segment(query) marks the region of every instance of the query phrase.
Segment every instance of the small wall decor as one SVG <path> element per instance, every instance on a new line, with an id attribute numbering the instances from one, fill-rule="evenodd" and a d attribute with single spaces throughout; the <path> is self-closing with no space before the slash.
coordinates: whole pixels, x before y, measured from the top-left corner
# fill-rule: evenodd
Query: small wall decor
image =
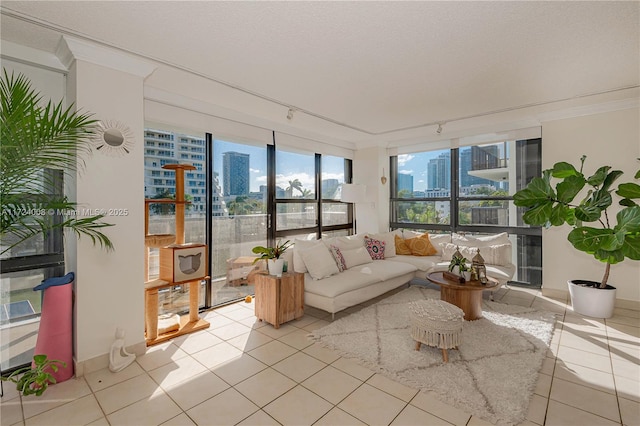
<path id="1" fill-rule="evenodd" d="M 107 120 L 98 122 L 95 134 L 92 141 L 97 151 L 109 156 L 120 157 L 131 152 L 134 146 L 134 139 L 133 132 L 126 125 L 114 120 Z"/>

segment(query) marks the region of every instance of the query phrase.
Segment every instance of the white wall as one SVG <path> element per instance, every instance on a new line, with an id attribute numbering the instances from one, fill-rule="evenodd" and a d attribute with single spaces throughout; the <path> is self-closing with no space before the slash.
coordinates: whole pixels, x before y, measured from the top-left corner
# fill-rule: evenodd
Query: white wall
<path id="1" fill-rule="evenodd" d="M 75 312 L 75 355 L 80 374 L 91 370 L 85 363 L 91 361 L 96 363 L 95 368 L 104 367 L 104 358 L 114 340 L 116 328 L 120 327 L 126 332 L 126 345 L 144 349 L 144 218 L 143 79 L 139 76 L 108 68 L 78 59 L 70 66 L 69 92 L 74 94 L 77 107 L 92 112 L 97 120 L 115 120 L 131 129 L 135 143 L 131 152 L 120 157 L 109 156 L 97 151 L 87 160 L 85 169 L 77 178 L 77 202 L 85 208 L 98 209 L 127 209 L 127 215 L 109 215 L 104 220 L 116 226 L 104 230 L 114 244 L 116 250 L 109 252 L 94 247 L 90 239 L 82 238 L 77 244 L 77 270 Z"/>
<path id="2" fill-rule="evenodd" d="M 640 164 L 636 159 L 640 156 L 640 112 L 638 108 L 624 110 L 546 122 L 542 123 L 542 147 L 543 169 L 550 168 L 558 161 L 566 161 L 578 166 L 581 155 L 586 155 L 585 172 L 589 174 L 601 166 L 609 165 L 626 173 L 617 182 L 631 181 Z M 566 281 L 570 279 L 587 279 L 599 281 L 604 273 L 604 264 L 585 253 L 575 250 L 566 237 L 571 228 L 566 225 L 543 230 L 543 294 L 553 295 L 567 292 Z M 617 298 L 640 302 L 640 262 L 626 259 L 623 263 L 612 265 L 609 283 L 618 289 Z"/>
<path id="3" fill-rule="evenodd" d="M 366 185 L 366 192 L 367 202 L 362 203 L 358 203 L 356 211 L 357 229 L 358 233 L 365 232 L 370 232 L 374 233 L 387 231 L 389 224 L 389 194 L 390 181 L 383 185 L 380 180 L 383 167 L 385 170 L 385 174 L 388 178 L 389 168 L 388 169 L 389 159 L 385 148 L 373 147 L 375 148 L 362 149 L 355 152 L 353 163 L 353 183 Z"/>

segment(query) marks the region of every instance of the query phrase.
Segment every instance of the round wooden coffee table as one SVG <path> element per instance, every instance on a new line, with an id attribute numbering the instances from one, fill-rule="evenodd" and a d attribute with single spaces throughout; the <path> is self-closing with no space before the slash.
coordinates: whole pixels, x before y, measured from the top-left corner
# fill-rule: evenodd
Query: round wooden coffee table
<path id="1" fill-rule="evenodd" d="M 464 313 L 464 319 L 468 321 L 474 320 L 482 318 L 482 291 L 494 288 L 499 285 L 498 281 L 490 277 L 487 277 L 488 281 L 485 285 L 478 281 L 467 281 L 463 283 L 448 279 L 444 277 L 442 272 L 432 272 L 427 275 L 427 280 L 441 287 L 441 300 L 445 301 L 461 308 Z"/>

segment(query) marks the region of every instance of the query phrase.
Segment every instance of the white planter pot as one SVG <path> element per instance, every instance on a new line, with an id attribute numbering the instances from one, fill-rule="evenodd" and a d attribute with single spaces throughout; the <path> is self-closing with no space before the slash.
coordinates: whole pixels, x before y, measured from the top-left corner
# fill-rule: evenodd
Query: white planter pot
<path id="1" fill-rule="evenodd" d="M 281 276 L 283 271 L 284 263 L 284 259 L 269 259 L 267 260 L 268 270 L 270 275 Z"/>
<path id="2" fill-rule="evenodd" d="M 604 289 L 598 289 L 599 283 L 591 281 L 581 280 L 568 280 L 568 285 L 574 312 L 587 316 L 597 318 L 610 318 L 613 314 L 616 297 L 616 288 L 609 285 Z M 588 284 L 586 285 L 577 285 L 579 284 Z"/>

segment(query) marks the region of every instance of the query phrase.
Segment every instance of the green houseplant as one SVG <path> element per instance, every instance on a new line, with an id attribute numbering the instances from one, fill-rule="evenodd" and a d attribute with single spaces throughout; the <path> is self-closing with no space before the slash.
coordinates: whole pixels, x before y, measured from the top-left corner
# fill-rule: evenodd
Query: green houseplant
<path id="1" fill-rule="evenodd" d="M 57 174 L 47 172 L 51 170 L 75 171 L 78 163 L 82 164 L 83 158 L 91 153 L 90 139 L 94 134 L 95 121 L 87 114 L 74 111 L 71 106 L 64 108 L 62 101 L 56 104 L 49 100 L 43 107 L 42 96 L 32 88 L 28 79 L 22 75 L 9 75 L 5 68 L 0 84 L 0 239 L 2 243 L 0 254 L 4 254 L 25 241 L 37 235 L 44 235 L 55 229 L 71 229 L 77 236 L 84 235 L 107 249 L 113 249 L 112 241 L 100 230 L 112 225 L 101 221 L 104 215 L 85 216 L 77 215 L 77 204 L 64 195 L 52 194 L 52 190 L 56 185 Z"/>
<path id="2" fill-rule="evenodd" d="M 16 370 L 7 377 L 1 377 L 1 380 L 16 383 L 16 388 L 23 396 L 27 396 L 33 394 L 37 396 L 41 396 L 50 384 L 56 384 L 56 379 L 49 371 L 57 372 L 60 367 L 66 367 L 66 363 L 56 360 L 49 360 L 46 354 L 34 355 L 32 366 L 26 367 Z"/>
<path id="3" fill-rule="evenodd" d="M 640 260 L 640 207 L 634 200 L 640 199 L 640 185 L 630 182 L 614 186 L 615 181 L 624 173 L 619 170 L 612 170 L 611 166 L 601 166 L 590 176 L 584 174 L 584 165 L 586 156 L 581 156 L 579 169 L 566 162 L 557 162 L 552 169 L 544 170 L 542 177 L 532 179 L 526 187 L 514 194 L 514 202 L 516 206 L 528 208 L 523 217 L 523 221 L 528 224 L 538 226 L 560 226 L 566 223 L 573 228 L 568 234 L 567 238 L 573 247 L 592 256 L 605 264 L 604 275 L 600 281 L 580 280 L 570 280 L 569 285 L 574 311 L 590 316 L 606 318 L 612 315 L 615 298 L 615 288 L 607 283 L 611 265 L 629 259 Z M 618 204 L 623 207 L 614 215 L 608 211 L 614 203 L 614 192 L 619 198 Z M 640 179 L 640 170 L 634 177 Z"/>
<path id="4" fill-rule="evenodd" d="M 45 236 L 55 229 L 70 229 L 79 237 L 83 235 L 105 248 L 112 249 L 113 245 L 108 236 L 101 232 L 103 228 L 113 225 L 101 221 L 104 215 L 83 216 L 78 213 L 77 204 L 52 189 L 60 186 L 60 170 L 65 173 L 74 172 L 78 164 L 82 167 L 84 158 L 91 153 L 90 139 L 94 134 L 95 121 L 87 114 L 74 111 L 72 106 L 65 108 L 62 101 L 56 104 L 51 101 L 44 102 L 41 95 L 33 89 L 29 80 L 23 74 L 9 75 L 5 68 L 0 83 L 0 254 L 8 254 L 21 244 L 31 242 L 34 237 Z M 48 383 L 56 383 L 52 374 L 66 363 L 47 359 L 46 354 L 36 354 L 30 367 L 26 367 L 11 375 L 8 380 L 14 381 L 21 392 L 26 395 L 32 393 L 40 395 L 46 390 Z"/>
<path id="5" fill-rule="evenodd" d="M 279 258 L 292 244 L 289 239 L 283 243 L 278 241 L 274 247 L 257 246 L 252 249 L 252 253 L 260 255 L 254 260 L 254 263 L 261 260 L 266 260 L 270 275 L 281 275 L 283 270 L 284 260 Z"/>

